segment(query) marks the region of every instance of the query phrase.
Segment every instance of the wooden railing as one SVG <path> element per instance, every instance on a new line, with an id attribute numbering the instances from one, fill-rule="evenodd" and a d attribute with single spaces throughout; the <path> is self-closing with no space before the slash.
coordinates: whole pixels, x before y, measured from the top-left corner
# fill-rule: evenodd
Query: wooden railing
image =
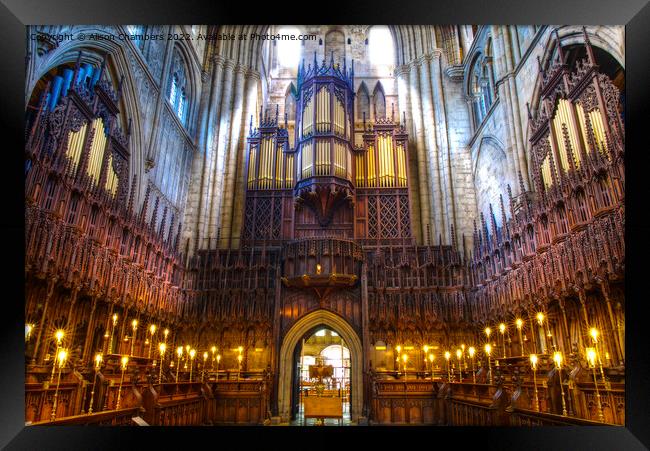
<path id="1" fill-rule="evenodd" d="M 57 419 L 53 421 L 43 421 L 28 423 L 25 424 L 32 426 L 59 426 L 76 425 L 119 426 L 124 426 L 135 425 L 133 418 L 141 415 L 142 408 L 135 407 L 117 410 L 101 412 L 83 415 L 78 415 Z"/>

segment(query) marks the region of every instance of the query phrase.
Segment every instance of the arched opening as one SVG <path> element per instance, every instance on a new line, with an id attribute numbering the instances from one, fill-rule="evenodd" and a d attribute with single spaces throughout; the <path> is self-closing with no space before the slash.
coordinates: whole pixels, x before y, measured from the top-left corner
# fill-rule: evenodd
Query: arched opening
<path id="1" fill-rule="evenodd" d="M 362 379 L 363 363 L 363 357 L 361 341 L 357 333 L 348 322 L 336 314 L 327 310 L 319 309 L 306 315 L 296 322 L 286 334 L 282 342 L 279 357 L 278 388 L 278 412 L 283 422 L 287 423 L 291 421 L 292 411 L 297 412 L 296 408 L 297 384 L 299 390 L 300 356 L 303 339 L 307 339 L 317 332 L 323 329 L 328 329 L 335 332 L 341 339 L 349 354 L 349 363 L 346 370 L 349 386 L 349 420 L 354 423 L 362 413 L 363 393 Z"/>
<path id="2" fill-rule="evenodd" d="M 342 418 L 338 420 L 334 418 L 325 418 L 324 424 L 344 424 L 350 422 L 350 351 L 341 335 L 331 328 L 323 325 L 314 327 L 304 336 L 294 352 L 294 373 L 292 391 L 292 406 L 291 419 L 295 425 L 313 425 L 318 423 L 317 419 L 304 415 L 310 413 L 304 404 L 317 398 L 325 398 L 329 401 L 340 402 Z M 325 377 L 318 376 L 325 373 Z"/>

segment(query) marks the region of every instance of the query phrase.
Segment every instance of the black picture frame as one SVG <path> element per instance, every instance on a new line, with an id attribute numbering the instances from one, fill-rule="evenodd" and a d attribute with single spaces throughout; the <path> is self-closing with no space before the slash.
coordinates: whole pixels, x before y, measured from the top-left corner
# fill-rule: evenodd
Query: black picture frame
<path id="1" fill-rule="evenodd" d="M 51 0 L 45 3 L 34 0 L 3 0 L 0 11 L 2 57 L 0 61 L 3 135 L 4 158 L 1 227 L 5 245 L 3 276 L 5 280 L 0 332 L 0 445 L 9 449 L 121 449 L 125 448 L 172 449 L 179 447 L 245 447 L 253 443 L 266 447 L 339 446 L 357 438 L 375 440 L 382 448 L 407 449 L 427 447 L 510 449 L 596 450 L 603 449 L 647 449 L 650 445 L 650 373 L 646 335 L 648 317 L 644 313 L 644 264 L 649 255 L 647 245 L 650 226 L 645 217 L 647 185 L 643 181 L 650 166 L 643 113 L 647 111 L 649 83 L 648 32 L 650 28 L 650 6 L 646 0 L 511 0 L 489 3 L 479 0 L 447 0 L 434 3 L 421 1 L 287 2 L 268 3 L 263 9 L 252 2 L 231 2 L 224 4 L 194 0 L 159 0 L 147 3 L 130 0 Z M 64 23 L 80 24 L 95 23 L 258 23 L 262 20 L 266 23 L 368 23 L 413 24 L 423 23 L 524 24 L 617 24 L 626 26 L 626 138 L 630 151 L 626 152 L 627 205 L 626 216 L 626 286 L 626 357 L 626 427 L 487 428 L 317 428 L 308 430 L 292 428 L 114 428 L 50 427 L 32 428 L 24 426 L 24 215 L 23 140 L 26 25 Z M 375 446 L 356 441 L 358 447 Z"/>

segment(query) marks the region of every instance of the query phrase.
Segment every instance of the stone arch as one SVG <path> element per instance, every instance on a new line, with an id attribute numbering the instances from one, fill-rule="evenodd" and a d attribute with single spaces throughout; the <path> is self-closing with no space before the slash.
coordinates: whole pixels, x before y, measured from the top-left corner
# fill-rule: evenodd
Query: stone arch
<path id="1" fill-rule="evenodd" d="M 504 150 L 504 146 L 495 138 L 490 136 L 486 136 L 481 140 L 477 154 L 473 174 L 476 195 L 478 214 L 483 213 L 489 221 L 489 205 L 492 204 L 498 226 L 501 226 L 501 219 L 499 199 L 500 194 L 503 196 L 504 202 L 507 202 L 507 190 L 506 186 L 512 178 L 512 173 L 508 159 Z"/>
<path id="2" fill-rule="evenodd" d="M 374 88 L 372 98 L 373 114 L 375 120 L 380 119 L 386 119 L 386 101 L 385 94 L 382 83 L 378 81 Z"/>
<path id="3" fill-rule="evenodd" d="M 365 117 L 368 122 L 370 119 L 370 98 L 368 90 L 366 84 L 362 81 L 357 91 L 357 108 L 356 106 L 358 120 L 363 120 L 363 113 L 365 113 Z"/>
<path id="4" fill-rule="evenodd" d="M 350 408 L 352 421 L 356 421 L 362 412 L 363 400 L 363 352 L 361 340 L 351 325 L 340 316 L 328 310 L 319 309 L 304 316 L 295 323 L 285 335 L 280 349 L 279 360 L 278 399 L 278 410 L 283 422 L 289 422 L 291 407 L 291 388 L 294 352 L 303 336 L 316 327 L 321 326 L 329 327 L 336 331 L 344 340 L 350 352 L 351 372 L 351 397 Z"/>

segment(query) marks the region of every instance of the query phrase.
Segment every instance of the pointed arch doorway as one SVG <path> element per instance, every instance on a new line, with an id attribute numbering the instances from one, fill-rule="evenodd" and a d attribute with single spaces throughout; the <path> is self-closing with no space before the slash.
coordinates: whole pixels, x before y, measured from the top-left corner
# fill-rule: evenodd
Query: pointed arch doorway
<path id="1" fill-rule="evenodd" d="M 342 338 L 349 353 L 350 367 L 349 371 L 350 387 L 350 417 L 353 422 L 357 421 L 362 411 L 363 395 L 363 357 L 361 340 L 350 324 L 338 315 L 327 310 L 319 309 L 306 315 L 295 323 L 286 334 L 282 342 L 279 359 L 278 409 L 283 422 L 290 422 L 292 413 L 292 406 L 298 393 L 294 391 L 295 386 L 294 382 L 298 369 L 296 355 L 299 355 L 303 338 L 311 336 L 314 332 L 321 328 L 326 328 L 336 332 Z"/>

